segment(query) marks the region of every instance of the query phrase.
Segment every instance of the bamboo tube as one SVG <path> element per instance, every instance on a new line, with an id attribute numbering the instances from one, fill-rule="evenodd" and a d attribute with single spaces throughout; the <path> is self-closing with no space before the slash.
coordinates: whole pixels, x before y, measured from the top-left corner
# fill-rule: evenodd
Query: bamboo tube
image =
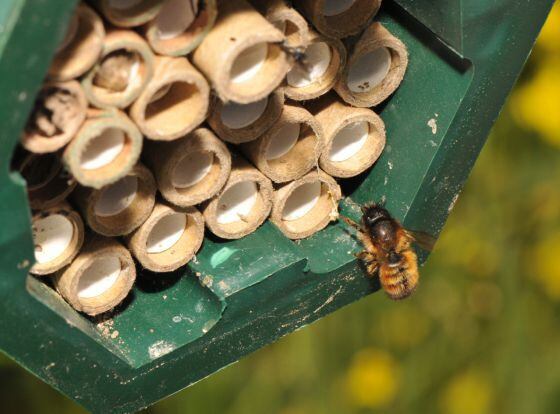
<path id="1" fill-rule="evenodd" d="M 177 206 L 186 207 L 198 204 L 212 197 L 220 191 L 225 184 L 230 174 L 231 168 L 231 155 L 225 144 L 218 139 L 209 129 L 199 128 L 183 138 L 170 143 L 152 143 L 145 153 L 146 162 L 151 168 L 156 178 L 158 188 L 165 199 Z"/>
<path id="2" fill-rule="evenodd" d="M 289 68 L 289 59 L 278 43 L 284 42 L 284 35 L 272 25 L 244 0 L 229 0 L 220 2 L 220 13 L 213 29 L 194 52 L 193 57 L 193 62 L 206 76 L 211 82 L 221 100 L 225 102 L 232 101 L 243 104 L 259 101 L 269 95 L 282 81 Z"/>
<path id="3" fill-rule="evenodd" d="M 76 181 L 65 171 L 61 162 L 59 154 L 52 154 L 43 155 L 31 154 L 24 156 L 20 165 L 16 167 L 27 183 L 27 189 L 30 206 L 32 210 L 44 209 L 46 210 L 59 204 L 66 199 L 76 186 Z"/>
<path id="4" fill-rule="evenodd" d="M 314 99 L 328 92 L 335 85 L 341 74 L 346 64 L 346 49 L 340 40 L 332 38 L 325 37 L 311 30 L 308 47 L 305 50 L 305 63 L 296 63 L 287 75 L 286 80 L 285 95 L 291 99 L 298 101 Z"/>
<path id="5" fill-rule="evenodd" d="M 203 213 L 208 229 L 217 236 L 226 239 L 238 239 L 255 231 L 267 218 L 271 210 L 273 189 L 270 180 L 239 156 L 234 156 L 231 174 L 227 183 L 220 193 L 215 196 L 203 206 Z"/>
<path id="6" fill-rule="evenodd" d="M 141 152 L 143 137 L 134 124 L 123 112 L 113 108 L 113 110 L 90 110 L 87 119 L 74 138 L 66 148 L 63 155 L 64 164 L 80 184 L 98 189 L 102 187 L 113 183 L 124 177 L 131 170 L 138 160 Z"/>
<path id="7" fill-rule="evenodd" d="M 319 161 L 320 168 L 332 177 L 347 178 L 355 176 L 370 168 L 380 156 L 385 146 L 386 138 L 385 126 L 381 118 L 369 108 L 357 108 L 346 105 L 334 94 L 330 94 L 318 100 L 313 102 L 307 107 L 321 125 L 324 131 L 325 143 Z"/>
<path id="8" fill-rule="evenodd" d="M 80 4 L 75 11 L 76 15 L 70 23 L 68 32 L 60 47 L 56 54 L 49 70 L 48 75 L 52 80 L 61 81 L 67 81 L 82 76 L 94 65 L 101 53 L 105 30 L 101 18 L 90 8 L 84 4 Z"/>
<path id="9" fill-rule="evenodd" d="M 202 41 L 212 28 L 215 22 L 217 15 L 217 9 L 216 0 L 167 0 L 164 4 L 158 15 L 155 19 L 148 23 L 145 30 L 148 41 L 155 52 L 162 55 L 179 56 L 187 55 L 195 49 Z"/>
<path id="10" fill-rule="evenodd" d="M 285 105 L 280 118 L 269 130 L 256 140 L 242 145 L 242 150 L 258 169 L 275 183 L 282 183 L 299 178 L 316 166 L 324 141 L 323 132 L 321 126 L 307 110 L 295 105 Z"/>
<path id="11" fill-rule="evenodd" d="M 328 37 L 338 38 L 342 38 L 360 33 L 367 25 L 373 16 L 377 14 L 381 4 L 381 0 L 303 0 L 295 4 L 298 4 L 304 16 L 316 27 L 319 32 Z"/>
<path id="12" fill-rule="evenodd" d="M 349 104 L 360 107 L 369 107 L 377 105 L 389 97 L 398 87 L 402 81 L 408 64 L 408 53 L 405 45 L 379 23 L 374 23 L 364 32 L 354 48 L 349 58 L 348 63 L 335 87 L 336 92 Z"/>
<path id="13" fill-rule="evenodd" d="M 270 220 L 290 239 L 300 239 L 305 238 L 325 228 L 330 221 L 335 221 L 338 217 L 338 203 L 341 198 L 341 189 L 334 179 L 320 170 L 314 170 L 303 177 L 279 187 L 274 191 L 274 202 Z"/>
<path id="14" fill-rule="evenodd" d="M 36 99 L 33 111 L 28 121 L 21 138 L 22 146 L 29 151 L 36 153 L 48 153 L 57 151 L 66 145 L 74 136 L 85 120 L 88 103 L 83 90 L 79 83 L 74 81 L 66 82 L 48 82 L 44 85 Z"/>
<path id="15" fill-rule="evenodd" d="M 305 18 L 294 9 L 286 4 L 285 0 L 251 0 L 252 5 L 260 12 L 264 15 L 266 19 L 282 32 L 284 33 L 286 46 L 295 49 L 305 49 L 309 42 L 309 26 Z"/>
<path id="16" fill-rule="evenodd" d="M 129 28 L 143 25 L 155 18 L 161 9 L 165 0 L 94 0 L 96 6 L 107 20 L 112 24 L 118 27 Z"/>
<path id="17" fill-rule="evenodd" d="M 156 187 L 155 180 L 151 172 L 146 167 L 139 163 L 124 177 L 112 184 L 98 190 L 87 187 L 78 187 L 72 197 L 85 219 L 89 227 L 97 233 L 104 236 L 120 236 L 129 234 L 145 222 L 151 213 L 155 203 Z"/>
<path id="18" fill-rule="evenodd" d="M 209 103 L 210 89 L 204 77 L 184 58 L 157 57 L 155 75 L 132 106 L 130 112 L 132 118 L 146 137 L 157 141 L 170 141 L 186 135 L 200 125 L 206 119 Z"/>
<path id="19" fill-rule="evenodd" d="M 130 253 L 126 248 L 114 239 L 88 235 L 82 251 L 70 265 L 56 274 L 54 280 L 55 287 L 64 299 L 76 310 L 94 316 L 109 311 L 123 301 L 131 290 L 136 278 L 136 271 L 134 262 Z"/>
<path id="20" fill-rule="evenodd" d="M 154 62 L 155 58 L 148 44 L 135 32 L 128 30 L 113 30 L 108 33 L 104 40 L 103 51 L 99 61 L 88 73 L 82 82 L 87 97 L 90 103 L 99 108 L 108 108 L 112 107 L 127 108 L 140 94 L 152 77 L 154 72 Z"/>
<path id="21" fill-rule="evenodd" d="M 240 144 L 254 140 L 267 131 L 280 117 L 284 106 L 284 88 L 277 88 L 272 94 L 258 101 L 248 104 L 238 104 L 233 102 L 225 103 L 221 101 L 218 97 L 214 97 L 208 120 L 208 122 L 212 128 L 221 139 L 232 144 Z"/>
<path id="22" fill-rule="evenodd" d="M 132 234 L 128 240 L 128 246 L 130 250 L 143 267 L 153 272 L 171 272 L 181 267 L 190 261 L 201 247 L 204 236 L 204 220 L 201 213 L 194 207 L 179 208 L 157 203 L 154 208 L 152 213 L 145 223 Z"/>
<path id="23" fill-rule="evenodd" d="M 81 217 L 65 203 L 62 203 L 57 206 L 42 210 L 34 215 L 32 219 L 32 232 L 33 236 L 36 262 L 29 272 L 36 275 L 46 275 L 54 273 L 71 263 L 81 248 L 84 240 L 84 226 Z"/>

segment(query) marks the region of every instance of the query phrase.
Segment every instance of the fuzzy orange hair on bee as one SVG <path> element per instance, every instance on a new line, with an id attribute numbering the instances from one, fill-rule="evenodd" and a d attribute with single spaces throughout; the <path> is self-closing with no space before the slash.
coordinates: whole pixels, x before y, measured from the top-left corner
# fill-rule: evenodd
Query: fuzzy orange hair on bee
<path id="1" fill-rule="evenodd" d="M 361 225 L 344 216 L 344 221 L 357 230 L 357 236 L 365 249 L 356 256 L 363 261 L 368 275 L 374 277 L 377 273 L 382 288 L 392 300 L 399 300 L 409 297 L 415 290 L 419 281 L 419 276 L 417 256 L 411 244 L 417 243 L 426 250 L 431 250 L 435 240 L 430 236 L 406 230 L 385 208 L 377 204 L 368 204 L 362 207 L 362 216 Z"/>

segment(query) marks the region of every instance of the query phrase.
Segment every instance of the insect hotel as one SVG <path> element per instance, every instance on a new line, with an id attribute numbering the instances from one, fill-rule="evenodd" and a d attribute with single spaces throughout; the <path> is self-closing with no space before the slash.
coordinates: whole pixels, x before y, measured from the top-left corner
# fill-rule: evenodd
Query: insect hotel
<path id="1" fill-rule="evenodd" d="M 505 99 L 527 57 L 553 0 L 530 1 L 531 14 L 521 0 L 338 0 L 101 0 L 81 1 L 7 0 L 0 9 L 1 137 L 0 166 L 0 296 L 2 300 L 0 349 L 45 381 L 92 412 L 132 413 L 192 384 L 261 347 L 381 288 L 398 300 L 421 288 L 417 268 L 430 252 L 424 240 L 437 237 Z"/>

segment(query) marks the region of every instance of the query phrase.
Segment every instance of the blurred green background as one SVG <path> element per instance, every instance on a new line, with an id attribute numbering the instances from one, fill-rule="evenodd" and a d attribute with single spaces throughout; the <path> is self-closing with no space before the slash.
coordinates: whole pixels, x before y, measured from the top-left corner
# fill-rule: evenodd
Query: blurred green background
<path id="1" fill-rule="evenodd" d="M 194 413 L 246 414 L 259 413 L 297 414 L 426 413 L 457 414 L 521 414 L 560 413 L 560 243 L 560 6 L 557 2 L 525 70 L 498 121 L 429 261 L 423 269 L 421 286 L 412 299 L 402 302 L 391 302 L 382 294 L 373 295 L 281 340 L 146 411 L 156 414 Z M 85 411 L 0 355 L 0 413 L 80 413 Z"/>

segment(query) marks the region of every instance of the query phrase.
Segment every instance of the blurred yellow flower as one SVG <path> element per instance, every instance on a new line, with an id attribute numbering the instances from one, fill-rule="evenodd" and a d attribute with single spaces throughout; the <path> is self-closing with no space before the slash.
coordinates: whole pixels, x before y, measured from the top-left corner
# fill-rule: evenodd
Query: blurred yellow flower
<path id="1" fill-rule="evenodd" d="M 440 409 L 443 414 L 486 414 L 491 412 L 491 408 L 493 395 L 492 386 L 484 373 L 475 370 L 471 370 L 453 377 L 444 390 L 440 399 Z"/>
<path id="2" fill-rule="evenodd" d="M 533 78 L 525 84 L 517 88 L 510 101 L 512 112 L 518 123 L 539 133 L 542 138 L 553 145 L 560 146 L 560 28 L 560 3 L 556 2 L 545 24 L 537 41 L 537 48 L 545 52 L 543 59 L 539 64 Z"/>
<path id="3" fill-rule="evenodd" d="M 537 42 L 537 46 L 548 50 L 553 52 L 556 51 L 560 52 L 560 2 L 556 2 L 551 12 L 548 17 L 546 22 L 540 34 Z"/>
<path id="4" fill-rule="evenodd" d="M 511 103 L 512 113 L 520 124 L 539 133 L 546 141 L 560 147 L 560 56 L 547 57 L 539 67 L 532 80 L 518 89 L 511 99 Z"/>
<path id="5" fill-rule="evenodd" d="M 354 357 L 346 377 L 346 384 L 347 392 L 352 403 L 360 407 L 375 408 L 380 408 L 389 405 L 394 399 L 398 392 L 400 380 L 400 374 L 398 364 L 391 355 L 383 350 L 368 348 L 360 351 Z"/>
<path id="6" fill-rule="evenodd" d="M 560 300 L 560 260 L 558 260 L 558 253 L 560 250 L 560 233 L 556 233 L 543 239 L 537 243 L 528 256 L 526 263 L 526 270 L 542 289 L 548 297 L 556 301 Z"/>

